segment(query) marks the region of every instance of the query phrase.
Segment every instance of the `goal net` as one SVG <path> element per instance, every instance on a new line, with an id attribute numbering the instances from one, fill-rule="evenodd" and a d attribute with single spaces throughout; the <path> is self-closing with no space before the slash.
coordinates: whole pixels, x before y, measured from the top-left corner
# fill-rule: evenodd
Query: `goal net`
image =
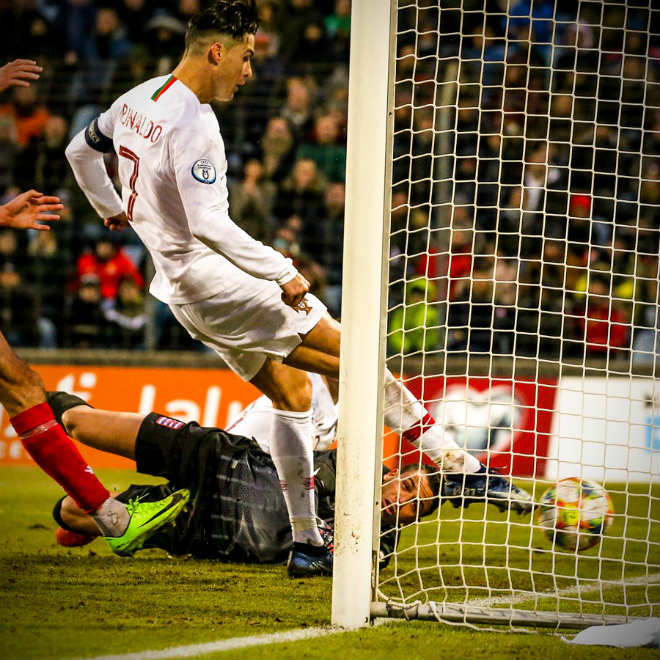
<path id="1" fill-rule="evenodd" d="M 336 624 L 363 624 L 364 613 L 342 617 L 342 598 L 359 602 L 356 590 L 346 597 L 346 578 L 367 581 L 368 617 L 426 618 L 465 624 L 504 624 L 510 627 L 578 627 L 659 615 L 660 591 L 660 335 L 658 254 L 660 186 L 660 11 L 648 0 L 549 1 L 526 0 L 399 0 L 389 16 L 389 54 L 384 156 L 384 240 L 360 245 L 361 255 L 351 256 L 352 223 L 365 223 L 358 191 L 348 193 L 343 304 L 342 379 L 340 386 L 340 455 L 333 618 Z M 345 406 L 370 406 L 362 390 L 368 381 L 379 441 L 383 426 L 380 371 L 367 356 L 369 341 L 381 347 L 378 355 L 403 381 L 456 445 L 531 494 L 536 510 L 520 514 L 496 504 L 463 477 L 461 494 L 444 497 L 447 475 L 401 437 L 404 420 L 383 437 L 382 460 L 404 489 L 405 466 L 426 463 L 439 480 L 439 507 L 426 516 L 428 491 L 417 485 L 417 519 L 382 525 L 390 503 L 381 504 L 380 445 L 374 470 L 354 467 L 370 427 L 357 428 Z M 352 51 L 349 120 L 348 186 L 362 175 L 355 155 L 366 135 L 357 133 L 359 60 Z M 369 310 L 353 311 L 367 298 L 365 278 L 380 272 L 384 279 L 369 290 L 380 302 L 371 337 L 359 339 Z M 555 483 L 570 478 L 588 482 L 576 496 L 582 512 L 577 514 L 565 485 L 543 497 Z M 611 526 L 590 504 L 601 486 L 612 502 Z M 356 567 L 357 537 L 368 545 L 369 580 Z M 355 3 L 351 49 L 360 48 L 361 6 Z M 591 532 L 596 544 L 581 551 L 573 545 Z M 371 98 L 364 112 L 376 122 L 377 99 Z M 356 521 L 360 487 L 367 490 L 366 504 Z"/>

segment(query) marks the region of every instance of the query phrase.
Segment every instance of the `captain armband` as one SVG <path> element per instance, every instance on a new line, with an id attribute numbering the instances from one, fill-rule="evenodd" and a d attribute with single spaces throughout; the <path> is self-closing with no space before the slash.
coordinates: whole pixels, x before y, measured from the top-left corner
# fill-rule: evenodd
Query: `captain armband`
<path id="1" fill-rule="evenodd" d="M 84 135 L 87 145 L 93 149 L 102 153 L 107 153 L 114 150 L 112 139 L 105 136 L 100 130 L 98 126 L 98 118 L 91 121 L 85 130 Z"/>

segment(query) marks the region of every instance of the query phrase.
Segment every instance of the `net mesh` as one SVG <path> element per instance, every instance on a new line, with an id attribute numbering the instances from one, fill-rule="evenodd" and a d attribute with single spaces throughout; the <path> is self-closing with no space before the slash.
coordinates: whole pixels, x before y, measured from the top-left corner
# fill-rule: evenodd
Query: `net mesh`
<path id="1" fill-rule="evenodd" d="M 427 615 L 462 622 L 472 620 L 459 605 L 496 612 L 502 621 L 517 626 L 547 620 L 547 625 L 559 625 L 566 611 L 584 619 L 658 615 L 660 560 L 660 427 L 658 263 L 660 180 L 660 11 L 644 1 L 612 1 L 400 0 L 394 45 L 394 128 L 391 143 L 391 210 L 387 334 L 388 362 L 456 443 L 530 492 L 536 503 L 556 480 L 572 477 L 596 482 L 592 499 L 603 485 L 613 500 L 613 522 L 596 545 L 581 552 L 543 534 L 539 518 L 466 497 L 443 503 L 435 512 L 405 524 L 396 518 L 393 530 L 382 527 L 381 554 L 388 564 L 378 571 L 376 599 L 389 613 Z M 392 433 L 385 438 L 385 465 L 400 469 L 424 459 Z M 394 551 L 385 541 L 397 538 Z"/>

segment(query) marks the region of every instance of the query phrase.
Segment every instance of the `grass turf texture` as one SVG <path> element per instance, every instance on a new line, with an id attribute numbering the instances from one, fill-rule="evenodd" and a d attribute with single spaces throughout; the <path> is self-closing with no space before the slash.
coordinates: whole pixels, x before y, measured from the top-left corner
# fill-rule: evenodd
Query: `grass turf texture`
<path id="1" fill-rule="evenodd" d="M 325 625 L 330 621 L 330 579 L 288 580 L 283 566 L 254 566 L 169 558 L 161 551 L 142 552 L 134 559 L 115 558 L 100 539 L 81 549 L 64 549 L 56 545 L 50 509 L 61 493 L 57 485 L 35 468 L 1 467 L 0 472 L 0 526 L 2 533 L 0 552 L 0 658 L 82 657 L 113 653 L 126 653 Z M 253 647 L 205 656 L 220 658 L 384 658 L 485 659 L 508 658 L 657 658 L 657 650 L 567 646 L 552 634 L 497 633 L 472 630 L 428 622 L 399 623 L 296 642 Z M 101 479 L 112 488 L 123 488 L 131 482 L 145 482 L 149 479 L 129 472 L 102 471 Z M 430 548 L 438 527 L 429 525 L 418 529 L 420 539 Z M 502 528 L 507 516 L 489 512 L 489 517 Z M 649 499 L 639 498 L 639 514 L 648 510 Z M 455 511 L 445 504 L 442 516 L 455 517 Z M 413 568 L 405 552 L 399 566 Z M 470 515 L 479 517 L 480 506 L 469 508 Z M 446 523 L 442 533 L 449 533 L 452 523 Z M 504 561 L 505 549 L 500 546 L 500 560 Z M 412 533 L 403 542 L 411 543 Z M 499 557 L 489 555 L 489 563 Z M 657 588 L 652 596 L 658 600 Z"/>

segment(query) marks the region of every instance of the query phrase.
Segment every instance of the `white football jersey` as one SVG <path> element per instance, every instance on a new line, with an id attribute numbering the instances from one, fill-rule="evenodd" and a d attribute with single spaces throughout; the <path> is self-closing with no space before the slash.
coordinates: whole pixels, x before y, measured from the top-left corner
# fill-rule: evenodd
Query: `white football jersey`
<path id="1" fill-rule="evenodd" d="M 123 94 L 98 119 L 97 125 L 101 135 L 112 140 L 119 162 L 119 176 L 122 187 L 122 205 L 134 229 L 152 256 L 156 272 L 150 288 L 152 295 L 167 303 L 184 304 L 198 301 L 222 291 L 249 297 L 251 279 L 272 280 L 281 285 L 295 277 L 297 272 L 290 260 L 271 248 L 255 240 L 233 223 L 228 214 L 227 161 L 218 122 L 210 106 L 201 103 L 189 88 L 173 76 L 162 76 L 147 81 Z"/>

